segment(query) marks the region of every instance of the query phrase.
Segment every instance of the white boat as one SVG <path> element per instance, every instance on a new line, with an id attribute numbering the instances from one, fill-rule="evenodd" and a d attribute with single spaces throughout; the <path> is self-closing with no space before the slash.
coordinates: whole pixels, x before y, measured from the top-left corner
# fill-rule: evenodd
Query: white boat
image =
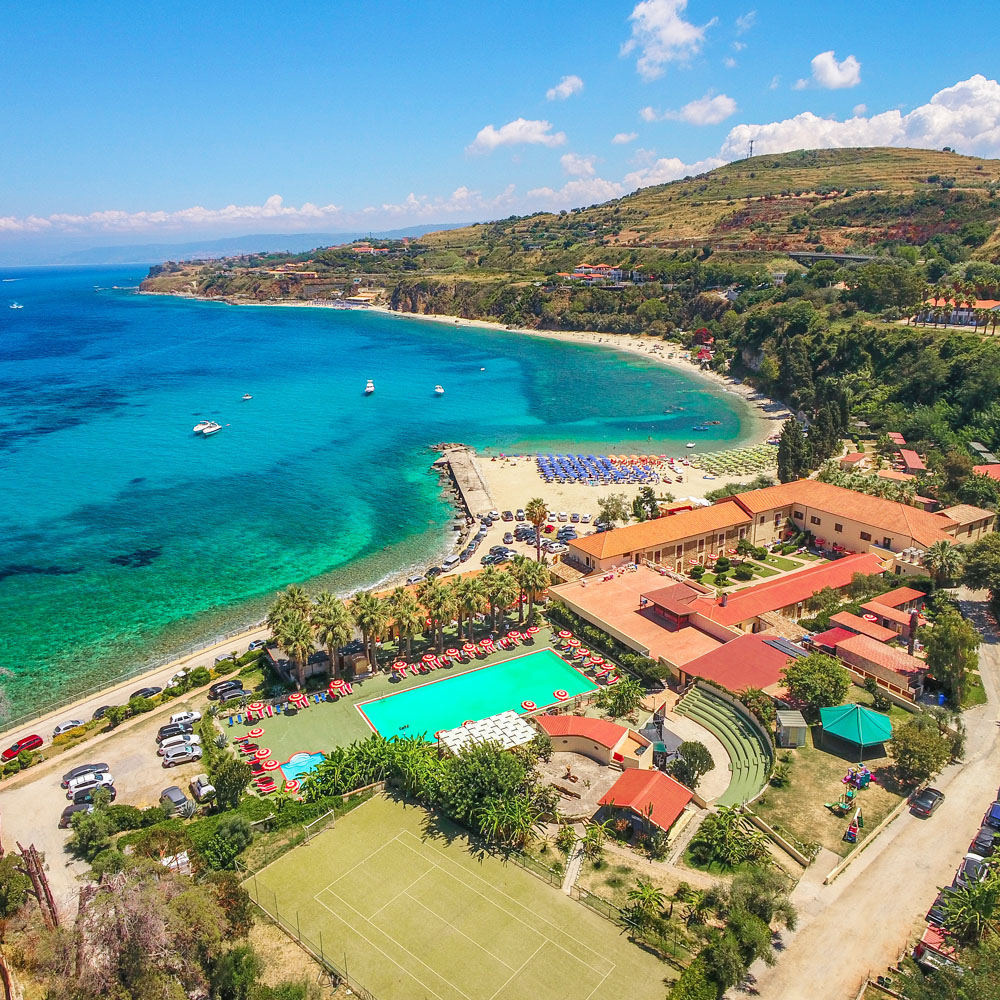
<path id="1" fill-rule="evenodd" d="M 686 444 L 686 448 L 691 449 L 696 447 L 696 443 L 690 442 Z"/>
<path id="2" fill-rule="evenodd" d="M 194 426 L 193 431 L 196 434 L 201 434 L 206 431 L 209 427 L 213 425 L 213 421 L 207 420 L 202 420 Z"/>
<path id="3" fill-rule="evenodd" d="M 9 309 L 23 309 L 23 305 L 15 301 L 10 304 Z"/>
<path id="4" fill-rule="evenodd" d="M 210 422 L 208 427 L 203 430 L 202 434 L 206 437 L 217 433 L 222 430 L 222 425 L 215 422 Z"/>
<path id="5" fill-rule="evenodd" d="M 436 385 L 434 388 L 434 393 L 439 396 L 444 394 L 445 391 L 441 385 Z"/>
<path id="6" fill-rule="evenodd" d="M 253 398 L 251 394 L 247 393 L 246 393 L 242 396 L 242 400 L 245 401 L 251 400 Z"/>
<path id="7" fill-rule="evenodd" d="M 374 393 L 375 387 L 373 382 L 370 378 L 366 384 L 365 391 L 365 395 L 370 395 Z"/>

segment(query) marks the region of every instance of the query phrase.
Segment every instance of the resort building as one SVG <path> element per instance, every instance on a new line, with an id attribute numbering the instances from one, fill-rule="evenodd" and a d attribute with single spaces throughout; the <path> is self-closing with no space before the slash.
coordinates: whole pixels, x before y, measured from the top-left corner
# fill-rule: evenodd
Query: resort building
<path id="1" fill-rule="evenodd" d="M 544 733 L 550 737 L 554 750 L 582 754 L 602 765 L 623 768 L 650 769 L 654 755 L 649 751 L 650 741 L 640 734 L 626 727 L 605 720 L 571 715 L 542 715 L 535 717 L 534 721 Z"/>
<path id="2" fill-rule="evenodd" d="M 678 681 L 683 686 L 698 678 L 717 684 L 730 691 L 737 692 L 746 687 L 759 688 L 774 696 L 785 689 L 780 675 L 790 661 L 806 655 L 805 650 L 786 639 L 771 635 L 747 633 L 739 636 L 714 650 L 691 661 L 678 670 Z"/>
<path id="3" fill-rule="evenodd" d="M 977 465 L 973 467 L 973 473 L 979 475 L 985 475 L 995 480 L 1000 481 L 1000 463 L 990 463 L 988 464 Z"/>
<path id="4" fill-rule="evenodd" d="M 610 817 L 628 816 L 637 832 L 649 832 L 651 827 L 666 832 L 671 828 L 693 798 L 691 790 L 673 778 L 659 771 L 642 771 L 631 769 L 625 771 L 599 801 L 602 808 Z"/>

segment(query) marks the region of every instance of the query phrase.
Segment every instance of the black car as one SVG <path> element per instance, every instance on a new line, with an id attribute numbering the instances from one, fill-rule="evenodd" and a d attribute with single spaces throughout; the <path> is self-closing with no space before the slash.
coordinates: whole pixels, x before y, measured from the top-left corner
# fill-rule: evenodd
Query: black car
<path id="1" fill-rule="evenodd" d="M 425 575 L 426 579 L 433 579 L 439 576 L 443 572 L 442 568 L 438 566 L 435 566 L 428 569 Z"/>
<path id="2" fill-rule="evenodd" d="M 523 522 L 525 519 L 525 513 L 523 509 L 518 509 L 515 514 L 515 517 L 518 522 Z"/>
<path id="3" fill-rule="evenodd" d="M 156 742 L 160 743 L 164 740 L 173 736 L 191 734 L 194 730 L 193 724 L 187 723 L 174 723 L 165 725 L 159 729 L 156 738 Z"/>
<path id="4" fill-rule="evenodd" d="M 224 690 L 218 697 L 218 703 L 222 705 L 234 700 L 238 700 L 248 696 L 248 693 L 241 687 Z"/>
<path id="5" fill-rule="evenodd" d="M 910 804 L 911 812 L 922 817 L 929 817 L 945 798 L 944 793 L 932 787 L 928 787 L 917 792 L 912 799 Z"/>
<path id="6" fill-rule="evenodd" d="M 138 689 L 129 696 L 130 701 L 137 698 L 151 698 L 163 691 L 162 687 L 150 686 Z"/>
<path id="7" fill-rule="evenodd" d="M 62 812 L 57 828 L 64 829 L 70 827 L 72 816 L 77 813 L 84 812 L 92 812 L 94 807 L 88 803 L 81 803 L 67 805 Z"/>
<path id="8" fill-rule="evenodd" d="M 116 798 L 116 788 L 112 785 L 100 785 L 94 787 L 80 790 L 75 793 L 72 800 L 73 805 L 88 804 L 93 802 L 95 796 L 98 791 L 108 791 L 110 795 L 110 801 L 114 802 Z"/>
<path id="9" fill-rule="evenodd" d="M 945 905 L 949 896 L 953 895 L 953 889 L 945 887 L 938 895 L 926 915 L 927 921 L 937 926 L 942 926 L 945 919 Z"/>
<path id="10" fill-rule="evenodd" d="M 987 825 L 983 825 L 977 834 L 970 846 L 970 851 L 983 857 L 990 857 L 994 853 L 995 847 L 995 839 L 997 832 L 993 827 Z"/>
<path id="11" fill-rule="evenodd" d="M 110 773 L 110 765 L 106 763 L 89 763 L 74 767 L 63 775 L 62 780 L 62 787 L 67 788 L 71 779 L 90 772 L 101 773 Z"/>
<path id="12" fill-rule="evenodd" d="M 92 718 L 94 720 L 99 720 L 104 718 L 107 712 L 110 708 L 115 706 L 106 705 L 100 707 L 93 713 Z"/>
<path id="13" fill-rule="evenodd" d="M 208 694 L 208 699 L 213 700 L 219 698 L 222 693 L 235 688 L 242 689 L 242 681 L 235 679 L 220 681 L 213 684 L 209 689 Z"/>

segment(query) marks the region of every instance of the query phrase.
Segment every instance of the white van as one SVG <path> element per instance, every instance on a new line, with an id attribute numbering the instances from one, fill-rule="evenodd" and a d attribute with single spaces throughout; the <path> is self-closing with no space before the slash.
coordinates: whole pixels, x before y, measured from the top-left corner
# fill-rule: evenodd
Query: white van
<path id="1" fill-rule="evenodd" d="M 452 570 L 459 565 L 461 560 L 459 555 L 451 555 L 442 562 L 442 567 L 443 571 L 448 572 Z"/>

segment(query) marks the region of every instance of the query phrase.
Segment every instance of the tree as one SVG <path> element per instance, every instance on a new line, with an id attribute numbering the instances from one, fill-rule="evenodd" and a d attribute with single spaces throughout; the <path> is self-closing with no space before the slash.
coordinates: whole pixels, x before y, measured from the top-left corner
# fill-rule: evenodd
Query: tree
<path id="1" fill-rule="evenodd" d="M 32 887 L 30 879 L 16 867 L 17 855 L 7 854 L 0 861 L 0 945 L 5 939 L 7 923 L 23 906 L 31 894 Z"/>
<path id="2" fill-rule="evenodd" d="M 460 615 L 464 611 L 468 624 L 467 637 L 470 642 L 475 642 L 474 629 L 474 622 L 475 616 L 481 614 L 487 609 L 488 605 L 485 593 L 479 577 L 468 577 L 460 579 L 455 586 L 455 597 L 456 605 Z"/>
<path id="3" fill-rule="evenodd" d="M 937 585 L 941 586 L 957 577 L 961 569 L 963 560 L 961 549 L 954 544 L 946 540 L 938 540 L 931 544 L 925 552 L 924 564 L 932 574 Z"/>
<path id="4" fill-rule="evenodd" d="M 628 892 L 628 898 L 631 904 L 630 910 L 640 928 L 646 926 L 663 910 L 664 902 L 664 891 L 654 884 L 639 877 L 634 886 Z"/>
<path id="5" fill-rule="evenodd" d="M 622 676 L 616 684 L 603 687 L 599 690 L 595 699 L 597 706 L 605 710 L 612 718 L 625 718 L 636 712 L 643 697 L 643 690 L 639 682 L 630 677 Z"/>
<path id="6" fill-rule="evenodd" d="M 253 841 L 253 831 L 248 818 L 238 813 L 226 815 L 219 823 L 215 833 L 201 849 L 201 854 L 211 868 L 219 870 L 232 868 L 235 860 Z"/>
<path id="7" fill-rule="evenodd" d="M 658 517 L 660 512 L 659 505 L 655 492 L 651 486 L 646 485 L 641 487 L 632 504 L 632 516 L 639 522 Z"/>
<path id="8" fill-rule="evenodd" d="M 1000 875 L 991 871 L 985 879 L 971 883 L 963 887 L 950 889 L 945 896 L 943 907 L 944 911 L 943 927 L 965 942 L 979 942 L 987 930 L 996 933 L 1000 919 Z"/>
<path id="9" fill-rule="evenodd" d="M 598 519 L 613 528 L 617 522 L 628 522 L 630 515 L 630 506 L 624 493 L 618 493 L 599 498 L 597 502 L 598 512 Z"/>
<path id="10" fill-rule="evenodd" d="M 371 591 L 356 594 L 351 604 L 350 610 L 362 633 L 366 657 L 373 671 L 378 668 L 376 644 L 387 628 L 390 618 L 389 612 L 385 604 Z"/>
<path id="11" fill-rule="evenodd" d="M 972 474 L 958 485 L 957 496 L 961 502 L 982 508 L 996 508 L 1000 499 L 1000 484 L 988 475 Z"/>
<path id="12" fill-rule="evenodd" d="M 275 622 L 273 636 L 278 645 L 292 661 L 295 668 L 297 686 L 301 689 L 305 684 L 305 671 L 309 658 L 315 647 L 315 639 L 310 622 L 298 609 L 290 611 Z"/>
<path id="13" fill-rule="evenodd" d="M 419 604 L 411 591 L 404 587 L 396 587 L 388 599 L 388 608 L 393 626 L 396 630 L 400 654 L 402 650 L 402 643 L 405 638 L 407 658 L 412 660 L 412 644 L 413 636 L 421 629 L 424 619 Z M 467 581 L 459 580 L 459 585 Z"/>
<path id="14" fill-rule="evenodd" d="M 297 585 L 289 585 L 284 592 L 279 593 L 269 609 L 265 620 L 267 625 L 273 633 L 279 628 L 283 620 L 291 616 L 308 618 L 312 608 L 311 603 L 304 589 Z"/>
<path id="15" fill-rule="evenodd" d="M 692 790 L 696 790 L 698 784 L 703 775 L 714 769 L 714 762 L 708 749 L 700 741 L 684 741 L 679 746 L 677 750 L 678 757 L 671 762 L 669 770 L 673 777 Z"/>
<path id="16" fill-rule="evenodd" d="M 895 730 L 886 747 L 889 756 L 893 761 L 900 778 L 906 782 L 918 783 L 926 780 L 941 770 L 951 760 L 952 750 L 949 741 L 930 718 L 918 717 Z"/>
<path id="17" fill-rule="evenodd" d="M 127 706 L 123 705 L 115 705 L 109 707 L 106 711 L 104 716 L 108 723 L 110 728 L 115 729 L 128 717 L 129 711 Z"/>
<path id="18" fill-rule="evenodd" d="M 330 592 L 324 590 L 317 596 L 311 611 L 311 622 L 316 631 L 316 640 L 326 648 L 328 656 L 328 667 L 330 676 L 338 676 L 340 664 L 339 649 L 350 641 L 354 634 L 354 623 L 344 603 Z"/>
<path id="19" fill-rule="evenodd" d="M 528 598 L 528 624 L 533 624 L 535 616 L 535 604 L 539 595 L 544 593 L 551 583 L 551 578 L 548 568 L 543 564 L 536 562 L 525 567 L 522 584 Z"/>
<path id="20" fill-rule="evenodd" d="M 988 589 L 992 595 L 1000 594 L 1000 533 L 992 532 L 967 547 L 964 552 L 965 558 L 963 582 L 972 589 Z"/>
<path id="21" fill-rule="evenodd" d="M 748 823 L 736 806 L 719 808 L 717 812 L 706 815 L 690 843 L 691 856 L 697 864 L 706 865 L 716 862 L 728 867 L 734 867 L 742 863 L 764 859 L 768 854 L 766 838 Z"/>
<path id="22" fill-rule="evenodd" d="M 217 762 L 209 767 L 208 773 L 210 780 L 216 791 L 216 800 L 220 807 L 234 809 L 238 806 L 242 796 L 252 780 L 252 772 L 249 764 L 226 753 L 218 758 Z"/>
<path id="23" fill-rule="evenodd" d="M 956 611 L 951 609 L 938 615 L 933 628 L 923 630 L 927 664 L 932 674 L 945 688 L 953 704 L 960 709 L 965 692 L 969 674 L 975 671 L 978 665 L 978 654 L 981 638 L 977 630 Z"/>
<path id="24" fill-rule="evenodd" d="M 808 446 L 800 425 L 795 418 L 790 418 L 784 424 L 780 433 L 777 456 L 778 479 L 784 483 L 800 478 L 808 469 Z"/>
<path id="25" fill-rule="evenodd" d="M 752 687 L 746 687 L 737 693 L 737 698 L 758 720 L 765 729 L 769 731 L 774 727 L 776 720 L 776 710 L 774 700 L 763 689 Z"/>
<path id="26" fill-rule="evenodd" d="M 813 719 L 817 718 L 821 708 L 841 704 L 850 686 L 850 675 L 835 657 L 820 653 L 811 653 L 806 656 L 793 660 L 782 670 L 782 678 L 789 693 L 795 701 L 801 704 L 805 713 Z"/>
<path id="27" fill-rule="evenodd" d="M 541 562 L 541 538 L 542 528 L 546 522 L 549 512 L 544 500 L 540 498 L 532 498 L 525 506 L 524 510 L 526 519 L 534 526 L 536 546 L 536 560 Z"/>
<path id="28" fill-rule="evenodd" d="M 604 856 L 604 846 L 611 820 L 600 822 L 592 821 L 586 825 L 583 841 L 583 850 L 586 857 L 593 862 L 599 861 Z"/>
<path id="29" fill-rule="evenodd" d="M 110 846 L 110 836 L 116 832 L 114 822 L 106 809 L 96 808 L 89 813 L 82 811 L 73 815 L 71 819 L 72 832 L 67 845 L 74 854 L 89 861 Z"/>

